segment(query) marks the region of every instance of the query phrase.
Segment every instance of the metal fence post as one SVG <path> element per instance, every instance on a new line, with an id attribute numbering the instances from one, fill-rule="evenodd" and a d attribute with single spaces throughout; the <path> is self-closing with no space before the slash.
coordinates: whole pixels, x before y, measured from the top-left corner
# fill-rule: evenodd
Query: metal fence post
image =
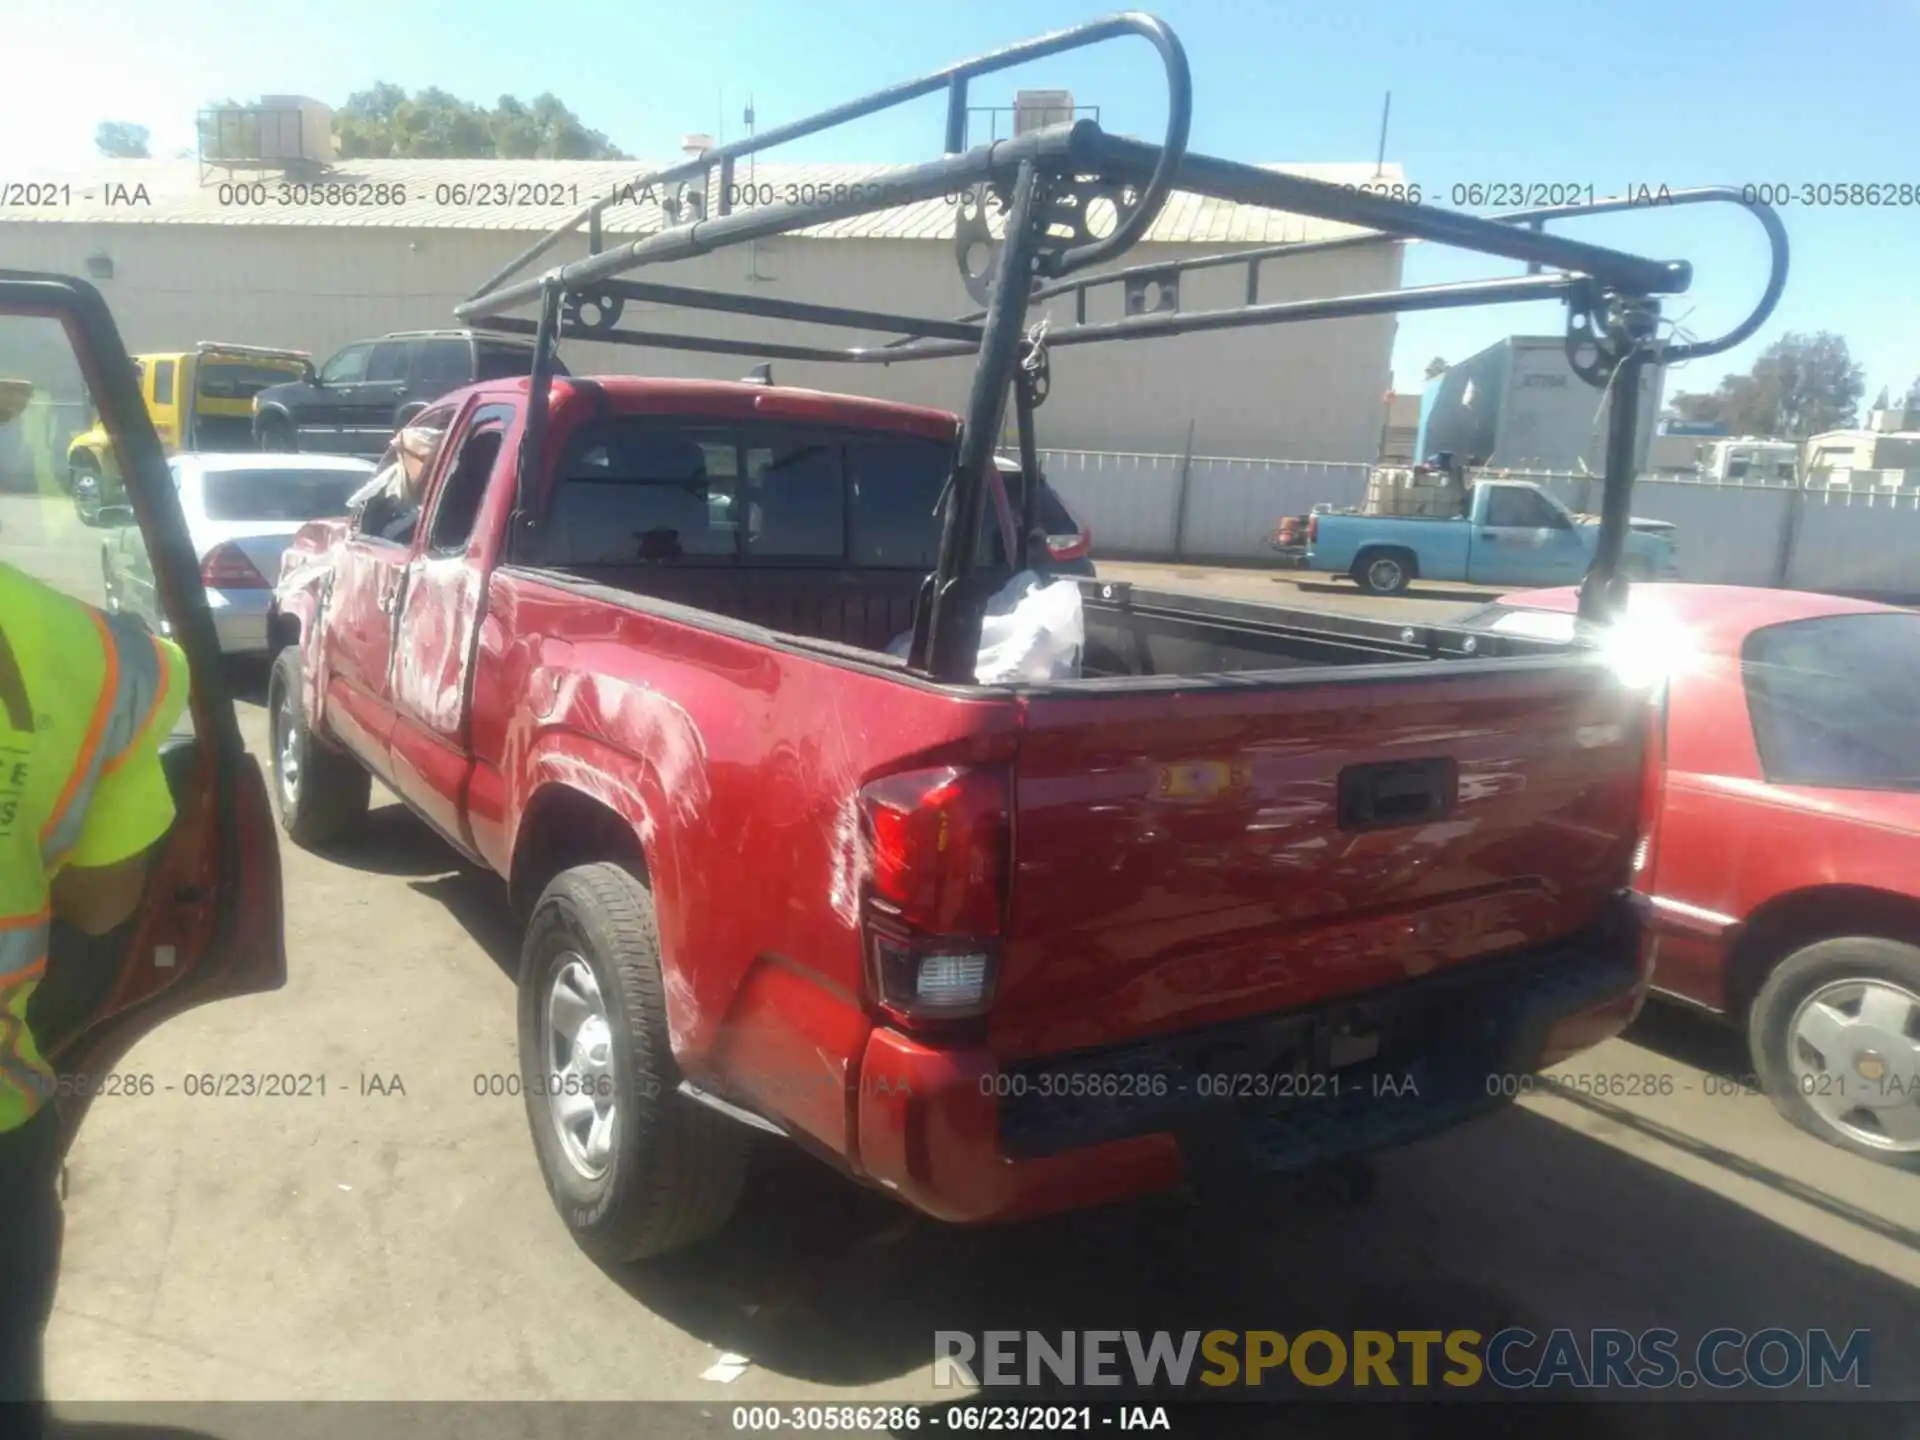
<path id="1" fill-rule="evenodd" d="M 1177 483 L 1174 520 L 1173 551 L 1176 559 L 1185 558 L 1185 545 L 1188 515 L 1195 421 L 1190 418 L 1185 447 Z"/>
<path id="2" fill-rule="evenodd" d="M 1802 487 L 1790 491 L 1779 533 L 1772 580 L 1773 588 L 1787 588 L 1794 558 L 1802 509 L 1807 502 L 1810 492 Z"/>

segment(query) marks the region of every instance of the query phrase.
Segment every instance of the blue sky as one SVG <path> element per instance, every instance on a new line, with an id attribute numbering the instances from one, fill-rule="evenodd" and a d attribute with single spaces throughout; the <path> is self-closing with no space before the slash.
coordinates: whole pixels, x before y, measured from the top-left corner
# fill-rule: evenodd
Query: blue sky
<path id="1" fill-rule="evenodd" d="M 1447 4 L 1255 4 L 1237 0 L 1164 0 L 1154 8 L 1184 39 L 1196 80 L 1195 147 L 1234 158 L 1277 162 L 1371 160 L 1385 91 L 1394 92 L 1386 156 L 1445 204 L 1455 183 L 1556 182 L 1616 192 L 1627 186 L 1878 181 L 1920 190 L 1913 57 L 1920 52 L 1920 6 L 1909 0 L 1570 3 L 1457 0 Z M 336 103 L 379 78 L 480 100 L 552 90 L 632 154 L 670 157 L 688 130 L 736 135 L 749 93 L 763 128 L 982 50 L 1105 13 L 1099 4 L 995 0 L 941 6 L 855 1 L 511 4 L 498 0 L 337 0 L 324 6 L 271 7 L 238 24 L 231 0 L 179 0 L 163 6 L 119 0 L 0 0 L 10 80 L 0 93 L 0 179 L 20 168 L 84 163 L 95 123 L 108 117 L 148 125 L 158 155 L 192 143 L 193 112 L 212 97 L 301 92 Z M 1866 366 L 1867 394 L 1920 377 L 1920 289 L 1913 281 L 1920 207 L 1813 209 L 1784 209 L 1795 258 L 1784 302 L 1755 342 L 1669 378 L 1668 390 L 1708 388 L 1784 331 L 1837 330 Z M 1762 282 L 1764 248 L 1757 226 L 1731 207 L 1580 221 L 1565 232 L 1696 264 L 1694 292 L 1668 302 L 1667 313 L 1701 335 L 1723 331 L 1748 309 Z M 1003 75 L 976 87 L 975 103 L 1006 103 L 1016 86 L 1069 87 L 1113 129 L 1153 135 L 1163 119 L 1154 57 L 1142 42 L 1126 41 Z M 1395 354 L 1396 384 L 1416 389 L 1429 356 L 1457 359 L 1508 333 L 1558 333 L 1559 307 L 1529 306 L 1402 318 Z M 937 152 L 942 102 L 931 100 L 780 153 L 795 159 L 904 162 Z M 1408 284 L 1514 273 L 1501 263 L 1419 246 L 1408 254 Z"/>

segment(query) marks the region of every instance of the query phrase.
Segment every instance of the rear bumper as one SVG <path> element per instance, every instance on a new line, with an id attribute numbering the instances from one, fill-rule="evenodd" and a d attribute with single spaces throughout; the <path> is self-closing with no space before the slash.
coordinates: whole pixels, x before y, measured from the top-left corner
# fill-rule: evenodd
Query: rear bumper
<path id="1" fill-rule="evenodd" d="M 1649 973 L 1639 906 L 1623 895 L 1594 928 L 1563 941 L 1318 1006 L 1209 1029 L 1004 1065 L 986 1051 L 935 1049 L 886 1029 L 871 1033 L 861 1071 L 858 1136 L 859 1163 L 868 1176 L 926 1214 L 957 1223 L 1015 1219 L 1163 1190 L 1189 1180 L 1209 1187 L 1297 1169 L 1423 1138 L 1500 1107 L 1518 1089 L 1513 1077 L 1530 1074 L 1617 1034 L 1633 1019 L 1645 997 Z M 1377 1036 L 1376 1055 L 1336 1063 L 1365 1048 Z"/>
<path id="2" fill-rule="evenodd" d="M 265 653 L 268 648 L 268 620 L 273 593 L 269 588 L 224 590 L 210 589 L 207 593 L 221 652 L 228 655 Z"/>

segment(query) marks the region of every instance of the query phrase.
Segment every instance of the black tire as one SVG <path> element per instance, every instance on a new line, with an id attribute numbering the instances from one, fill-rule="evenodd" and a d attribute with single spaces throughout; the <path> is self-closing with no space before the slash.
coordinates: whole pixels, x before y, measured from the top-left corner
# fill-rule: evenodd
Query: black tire
<path id="1" fill-rule="evenodd" d="M 363 821 L 370 805 L 371 777 L 352 757 L 313 737 L 304 712 L 299 651 L 290 647 L 279 652 L 270 669 L 267 695 L 274 802 L 284 831 L 301 848 L 317 849 L 347 838 Z"/>
<path id="2" fill-rule="evenodd" d="M 743 1188 L 751 1135 L 745 1127 L 683 1096 L 669 1040 L 656 918 L 650 892 L 632 874 L 612 863 L 590 863 L 564 871 L 549 884 L 532 910 L 522 951 L 519 997 L 520 1080 L 536 1152 L 551 1198 L 577 1244 L 600 1263 L 616 1264 L 659 1256 L 693 1245 L 719 1229 L 731 1215 Z M 589 970 L 604 1010 L 608 1051 L 603 1071 L 615 1113 L 607 1123 L 611 1151 L 595 1173 L 572 1158 L 549 1096 L 554 1087 L 547 1002 L 552 987 L 578 960 Z"/>
<path id="3" fill-rule="evenodd" d="M 1755 999 L 1748 1016 L 1748 1041 L 1757 1078 L 1782 1115 L 1813 1135 L 1848 1151 L 1903 1168 L 1920 1170 L 1920 1138 L 1894 1139 L 1878 1115 L 1898 1107 L 1920 1116 L 1920 1068 L 1914 1057 L 1920 1031 L 1920 947 L 1879 937 L 1855 936 L 1822 940 L 1793 952 L 1773 969 Z M 1877 1028 L 1860 1017 L 1858 1001 L 1849 999 L 1849 988 L 1876 985 L 1879 994 L 1902 993 L 1912 1001 L 1900 1031 Z M 1796 1033 L 1804 1008 L 1823 993 L 1830 998 L 1821 1007 L 1843 1022 L 1825 1053 Z"/>
<path id="4" fill-rule="evenodd" d="M 1365 593 L 1380 595 L 1395 595 L 1403 593 L 1410 585 L 1414 570 L 1413 558 L 1401 549 L 1373 548 L 1361 551 L 1354 560 L 1352 577 Z"/>
<path id="5" fill-rule="evenodd" d="M 256 428 L 256 443 L 260 451 L 274 453 L 296 453 L 298 449 L 296 434 L 289 420 L 283 415 L 269 413 L 261 417 Z"/>

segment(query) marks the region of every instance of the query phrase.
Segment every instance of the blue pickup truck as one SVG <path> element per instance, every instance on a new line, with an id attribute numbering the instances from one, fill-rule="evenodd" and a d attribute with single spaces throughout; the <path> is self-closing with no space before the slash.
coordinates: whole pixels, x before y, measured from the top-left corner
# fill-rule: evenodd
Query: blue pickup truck
<path id="1" fill-rule="evenodd" d="M 1349 577 L 1368 593 L 1398 594 L 1417 580 L 1519 587 L 1547 587 L 1577 583 L 1585 574 L 1595 549 L 1598 519 L 1576 516 L 1535 484 L 1515 481 L 1478 481 L 1465 489 L 1465 515 L 1444 518 L 1317 512 L 1308 520 L 1305 568 Z M 1638 579 L 1672 578 L 1678 574 L 1670 522 L 1634 519 L 1627 537 L 1621 572 Z"/>

